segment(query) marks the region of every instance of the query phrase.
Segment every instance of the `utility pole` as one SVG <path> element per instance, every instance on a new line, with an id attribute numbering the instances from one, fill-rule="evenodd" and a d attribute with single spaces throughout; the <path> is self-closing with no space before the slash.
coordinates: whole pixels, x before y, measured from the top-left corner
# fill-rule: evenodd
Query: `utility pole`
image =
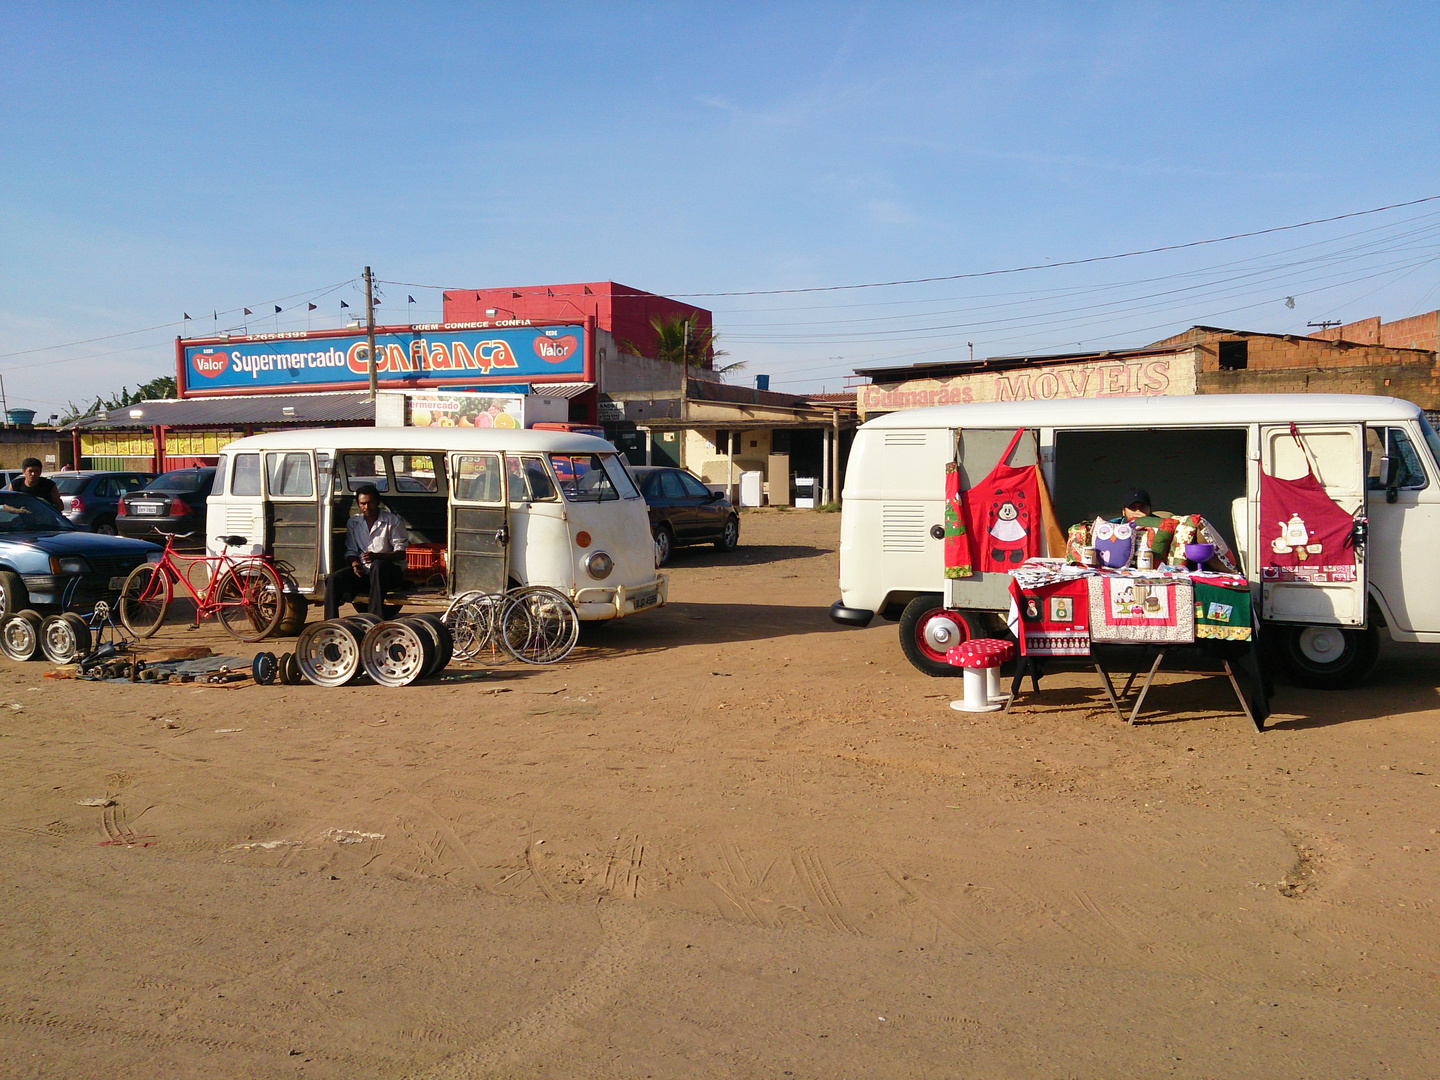
<path id="1" fill-rule="evenodd" d="M 373 281 L 371 267 L 365 266 L 363 275 L 366 301 L 366 318 L 368 353 L 367 365 L 369 397 L 372 402 L 376 401 L 377 391 L 377 372 L 373 291 Z"/>
<path id="2" fill-rule="evenodd" d="M 686 434 L 685 421 L 688 416 L 688 344 L 690 324 L 688 317 L 684 322 L 682 353 L 682 370 L 679 418 L 681 422 L 678 434 L 680 441 L 677 455 L 680 467 L 686 466 L 685 454 Z M 727 491 L 729 481 L 727 475 Z"/>
<path id="3" fill-rule="evenodd" d="M 1314 327 L 1322 330 L 1341 325 L 1341 320 L 1323 320 L 1318 322 L 1307 322 L 1307 327 Z"/>

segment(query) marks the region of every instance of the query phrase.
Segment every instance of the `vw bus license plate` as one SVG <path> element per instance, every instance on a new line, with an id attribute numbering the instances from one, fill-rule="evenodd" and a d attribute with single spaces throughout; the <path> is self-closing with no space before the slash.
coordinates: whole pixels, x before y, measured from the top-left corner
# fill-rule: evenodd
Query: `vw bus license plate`
<path id="1" fill-rule="evenodd" d="M 638 611 L 655 605 L 658 601 L 658 588 L 652 587 L 642 592 L 635 594 L 633 598 L 633 610 Z"/>

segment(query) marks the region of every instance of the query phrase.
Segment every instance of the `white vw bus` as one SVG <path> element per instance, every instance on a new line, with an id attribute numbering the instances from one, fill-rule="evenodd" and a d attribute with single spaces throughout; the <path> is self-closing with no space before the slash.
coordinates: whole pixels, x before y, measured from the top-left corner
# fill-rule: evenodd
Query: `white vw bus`
<path id="1" fill-rule="evenodd" d="M 472 590 L 495 592 L 521 585 L 551 586 L 571 599 L 581 620 L 609 620 L 666 604 L 668 579 L 657 571 L 646 506 L 616 449 L 606 440 L 575 433 L 517 429 L 403 428 L 344 428 L 280 431 L 240 439 L 223 448 L 208 505 L 206 546 L 213 554 L 224 537 L 245 537 L 248 545 L 233 552 L 266 553 L 284 565 L 301 594 L 323 594 L 325 575 L 342 564 L 348 521 L 359 485 L 375 483 L 384 506 L 405 521 L 414 556 L 430 558 L 449 595 Z"/>
<path id="2" fill-rule="evenodd" d="M 962 491 L 989 474 L 1018 427 L 1026 430 L 1009 464 L 1040 464 L 1061 526 L 1119 513 L 1123 493 L 1134 486 L 1148 489 L 1157 508 L 1206 516 L 1236 552 L 1249 578 L 1266 639 L 1292 675 L 1305 685 L 1340 689 L 1368 676 L 1378 655 L 1380 627 L 1396 642 L 1440 642 L 1440 577 L 1435 562 L 1440 521 L 1440 441 L 1416 404 L 1393 398 L 1339 395 L 1209 395 L 1205 396 L 1057 400 L 947 406 L 899 411 L 878 417 L 858 428 L 847 466 L 841 526 L 840 600 L 830 610 L 837 623 L 864 627 L 877 614 L 898 622 L 902 649 L 915 667 L 935 676 L 956 673 L 944 662 L 947 649 L 971 636 L 1003 631 L 1010 575 L 978 573 L 969 579 L 945 579 L 943 561 L 945 466 L 958 462 Z M 1293 421 L 1310 452 L 1327 495 L 1355 517 L 1359 569 L 1354 582 L 1261 581 L 1249 554 L 1257 549 L 1260 470 L 1289 480 L 1305 475 L 1308 465 L 1289 430 Z"/>

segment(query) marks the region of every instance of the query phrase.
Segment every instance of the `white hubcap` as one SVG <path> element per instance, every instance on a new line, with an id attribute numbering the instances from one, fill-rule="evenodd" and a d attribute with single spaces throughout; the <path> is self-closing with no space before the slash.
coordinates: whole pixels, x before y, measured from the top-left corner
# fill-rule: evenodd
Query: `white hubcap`
<path id="1" fill-rule="evenodd" d="M 1345 645 L 1344 635 L 1339 629 L 1331 627 L 1310 627 L 1302 631 L 1298 638 L 1298 646 L 1301 653 L 1308 661 L 1318 664 L 1336 663 L 1344 653 Z"/>
<path id="2" fill-rule="evenodd" d="M 951 618 L 944 616 L 938 616 L 929 620 L 924 627 L 923 636 L 926 643 L 933 652 L 944 654 L 952 647 L 961 643 L 962 633 L 958 623 Z"/>

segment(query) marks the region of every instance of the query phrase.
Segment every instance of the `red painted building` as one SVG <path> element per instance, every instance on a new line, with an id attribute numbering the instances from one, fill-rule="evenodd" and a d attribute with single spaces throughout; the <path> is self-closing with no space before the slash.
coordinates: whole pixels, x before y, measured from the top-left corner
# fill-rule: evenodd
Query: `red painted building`
<path id="1" fill-rule="evenodd" d="M 696 329 L 711 330 L 713 314 L 704 308 L 613 282 L 606 281 L 530 287 L 445 291 L 443 299 L 443 320 L 446 325 L 473 323 L 504 326 L 508 321 L 529 320 L 538 323 L 582 321 L 584 317 L 594 317 L 596 328 L 610 335 L 619 351 L 630 352 L 631 344 L 639 348 L 639 355 L 654 359 L 657 336 L 651 321 L 691 318 Z"/>

